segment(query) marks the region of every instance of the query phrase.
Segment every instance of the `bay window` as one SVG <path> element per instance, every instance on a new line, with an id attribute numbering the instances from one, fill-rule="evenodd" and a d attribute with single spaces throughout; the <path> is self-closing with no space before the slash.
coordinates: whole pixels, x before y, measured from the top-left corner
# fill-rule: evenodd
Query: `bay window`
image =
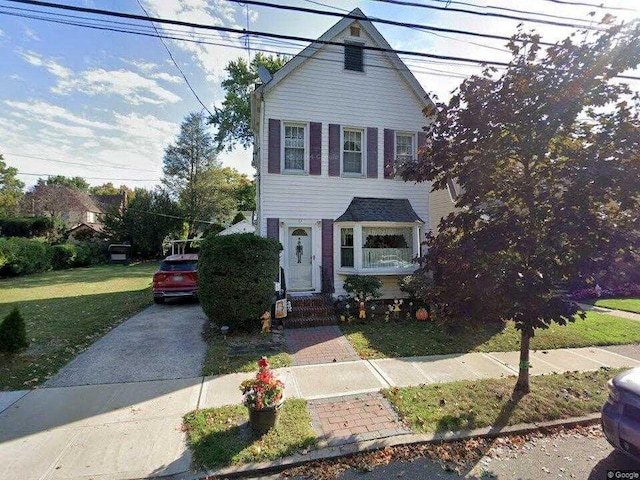
<path id="1" fill-rule="evenodd" d="M 340 228 L 340 263 L 341 267 L 354 267 L 354 237 L 353 228 Z"/>
<path id="2" fill-rule="evenodd" d="M 408 268 L 412 266 L 411 260 L 414 256 L 413 227 L 362 227 L 362 268 Z"/>
<path id="3" fill-rule="evenodd" d="M 337 268 L 346 274 L 354 273 L 365 274 L 369 273 L 373 275 L 402 273 L 415 270 L 417 266 L 412 260 L 420 254 L 421 225 L 407 223 L 403 225 L 401 223 L 386 225 L 380 222 L 363 223 L 355 222 L 338 226 L 335 235 L 335 254 Z"/>

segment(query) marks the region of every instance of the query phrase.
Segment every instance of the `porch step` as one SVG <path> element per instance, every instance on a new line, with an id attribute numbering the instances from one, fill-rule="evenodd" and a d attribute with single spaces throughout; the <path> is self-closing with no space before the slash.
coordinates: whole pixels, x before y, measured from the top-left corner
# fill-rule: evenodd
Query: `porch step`
<path id="1" fill-rule="evenodd" d="M 302 328 L 319 326 L 338 325 L 338 320 L 335 314 L 332 302 L 329 296 L 321 295 L 310 295 L 308 296 L 290 296 L 289 299 L 291 301 L 292 311 L 288 313 L 287 317 L 283 319 L 283 324 L 285 328 Z"/>

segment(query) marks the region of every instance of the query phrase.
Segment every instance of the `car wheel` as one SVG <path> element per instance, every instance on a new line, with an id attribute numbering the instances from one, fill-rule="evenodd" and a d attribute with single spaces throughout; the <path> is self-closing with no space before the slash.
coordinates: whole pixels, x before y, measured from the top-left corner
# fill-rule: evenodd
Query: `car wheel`
<path id="1" fill-rule="evenodd" d="M 154 297 L 154 303 L 159 304 L 164 304 L 165 299 L 162 297 Z"/>

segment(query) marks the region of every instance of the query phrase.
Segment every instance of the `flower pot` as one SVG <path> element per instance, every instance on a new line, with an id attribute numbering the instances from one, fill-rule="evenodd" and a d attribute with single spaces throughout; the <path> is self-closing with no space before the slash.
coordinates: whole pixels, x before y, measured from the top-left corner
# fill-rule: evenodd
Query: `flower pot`
<path id="1" fill-rule="evenodd" d="M 255 409 L 249 408 L 249 422 L 252 429 L 261 434 L 267 433 L 272 428 L 276 425 L 279 418 L 281 403 L 274 406 L 261 409 Z"/>

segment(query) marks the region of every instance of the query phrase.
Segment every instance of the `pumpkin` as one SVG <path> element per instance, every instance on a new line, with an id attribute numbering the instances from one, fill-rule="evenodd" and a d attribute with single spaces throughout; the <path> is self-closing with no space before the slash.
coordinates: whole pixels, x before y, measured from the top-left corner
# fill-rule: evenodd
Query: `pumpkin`
<path id="1" fill-rule="evenodd" d="M 421 308 L 416 311 L 416 319 L 419 321 L 425 321 L 427 320 L 429 316 L 428 312 L 425 308 Z"/>

